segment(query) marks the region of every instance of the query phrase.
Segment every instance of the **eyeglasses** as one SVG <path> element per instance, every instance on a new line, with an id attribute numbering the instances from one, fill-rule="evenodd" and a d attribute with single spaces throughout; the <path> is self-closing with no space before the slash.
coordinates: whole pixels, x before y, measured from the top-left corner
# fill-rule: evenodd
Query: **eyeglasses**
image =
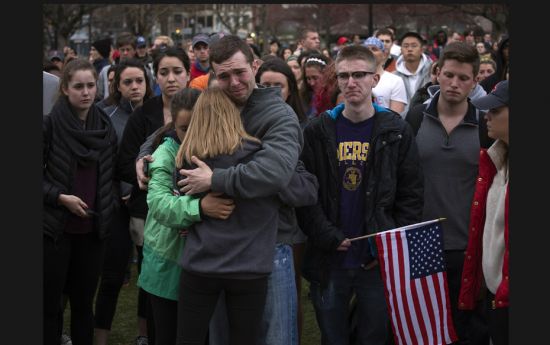
<path id="1" fill-rule="evenodd" d="M 405 49 L 408 49 L 410 47 L 412 49 L 418 48 L 419 46 L 419 44 L 403 44 L 401 47 Z"/>
<path id="2" fill-rule="evenodd" d="M 349 80 L 350 76 L 355 80 L 359 80 L 364 78 L 368 75 L 372 75 L 376 74 L 375 72 L 365 71 L 355 71 L 353 72 L 345 72 L 337 73 L 337 77 L 338 81 L 343 82 L 345 82 Z"/>
<path id="3" fill-rule="evenodd" d="M 126 86 L 130 86 L 134 81 L 138 84 L 142 84 L 144 82 L 144 78 L 138 78 L 140 77 L 133 79 L 125 79 L 120 82 Z"/>

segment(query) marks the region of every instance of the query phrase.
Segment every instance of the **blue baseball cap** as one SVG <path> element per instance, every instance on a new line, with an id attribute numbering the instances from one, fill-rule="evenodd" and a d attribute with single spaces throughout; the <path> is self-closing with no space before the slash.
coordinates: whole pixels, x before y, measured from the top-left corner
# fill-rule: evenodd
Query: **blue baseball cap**
<path id="1" fill-rule="evenodd" d="M 503 81 L 499 82 L 491 92 L 485 96 L 475 99 L 471 100 L 471 102 L 474 106 L 480 110 L 486 111 L 492 109 L 498 108 L 502 106 L 509 106 L 509 95 L 508 80 Z"/>
<path id="2" fill-rule="evenodd" d="M 136 40 L 136 47 L 140 48 L 142 47 L 147 47 L 146 40 L 143 36 L 138 36 Z"/>
<path id="3" fill-rule="evenodd" d="M 383 52 L 385 51 L 384 45 L 382 41 L 379 39 L 373 36 L 371 36 L 366 39 L 363 44 L 366 47 L 371 46 L 375 46 L 380 50 Z"/>
<path id="4" fill-rule="evenodd" d="M 210 44 L 210 39 L 208 35 L 203 33 L 200 33 L 193 37 L 192 42 L 192 47 L 194 48 L 196 44 L 201 43 L 208 45 Z"/>

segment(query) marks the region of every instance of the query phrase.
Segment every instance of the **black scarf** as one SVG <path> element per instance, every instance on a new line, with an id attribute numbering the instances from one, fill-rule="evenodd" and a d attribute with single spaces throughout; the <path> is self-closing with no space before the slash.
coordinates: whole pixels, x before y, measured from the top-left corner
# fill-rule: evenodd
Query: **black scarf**
<path id="1" fill-rule="evenodd" d="M 83 166 L 89 166 L 98 160 L 101 151 L 111 144 L 112 126 L 105 117 L 102 116 L 99 109 L 94 105 L 89 109 L 85 124 L 73 113 L 66 97 L 59 97 L 51 112 L 52 127 L 54 131 L 66 145 L 69 150 L 76 158 L 77 162 Z"/>

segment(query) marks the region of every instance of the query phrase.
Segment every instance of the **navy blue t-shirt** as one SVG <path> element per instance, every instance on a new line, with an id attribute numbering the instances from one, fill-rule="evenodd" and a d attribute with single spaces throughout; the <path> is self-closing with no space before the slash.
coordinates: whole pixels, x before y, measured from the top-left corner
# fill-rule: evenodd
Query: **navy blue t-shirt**
<path id="1" fill-rule="evenodd" d="M 339 116 L 336 120 L 336 131 L 337 157 L 340 183 L 339 226 L 347 238 L 354 238 L 365 234 L 364 226 L 365 220 L 365 170 L 374 121 L 374 117 L 357 123 L 352 122 L 343 116 Z M 337 251 L 333 262 L 336 268 L 358 268 L 370 254 L 367 240 L 352 241 L 352 246 L 345 252 Z"/>

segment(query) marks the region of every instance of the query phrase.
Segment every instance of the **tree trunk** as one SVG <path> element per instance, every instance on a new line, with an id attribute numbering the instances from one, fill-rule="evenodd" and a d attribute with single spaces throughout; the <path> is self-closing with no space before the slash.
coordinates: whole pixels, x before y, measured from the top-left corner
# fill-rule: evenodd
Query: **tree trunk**
<path id="1" fill-rule="evenodd" d="M 263 41 L 260 47 L 261 51 L 265 54 L 267 54 L 269 49 L 269 42 L 266 23 L 267 23 L 267 13 L 266 6 L 268 5 L 262 4 L 261 7 L 261 23 L 262 41 Z"/>

